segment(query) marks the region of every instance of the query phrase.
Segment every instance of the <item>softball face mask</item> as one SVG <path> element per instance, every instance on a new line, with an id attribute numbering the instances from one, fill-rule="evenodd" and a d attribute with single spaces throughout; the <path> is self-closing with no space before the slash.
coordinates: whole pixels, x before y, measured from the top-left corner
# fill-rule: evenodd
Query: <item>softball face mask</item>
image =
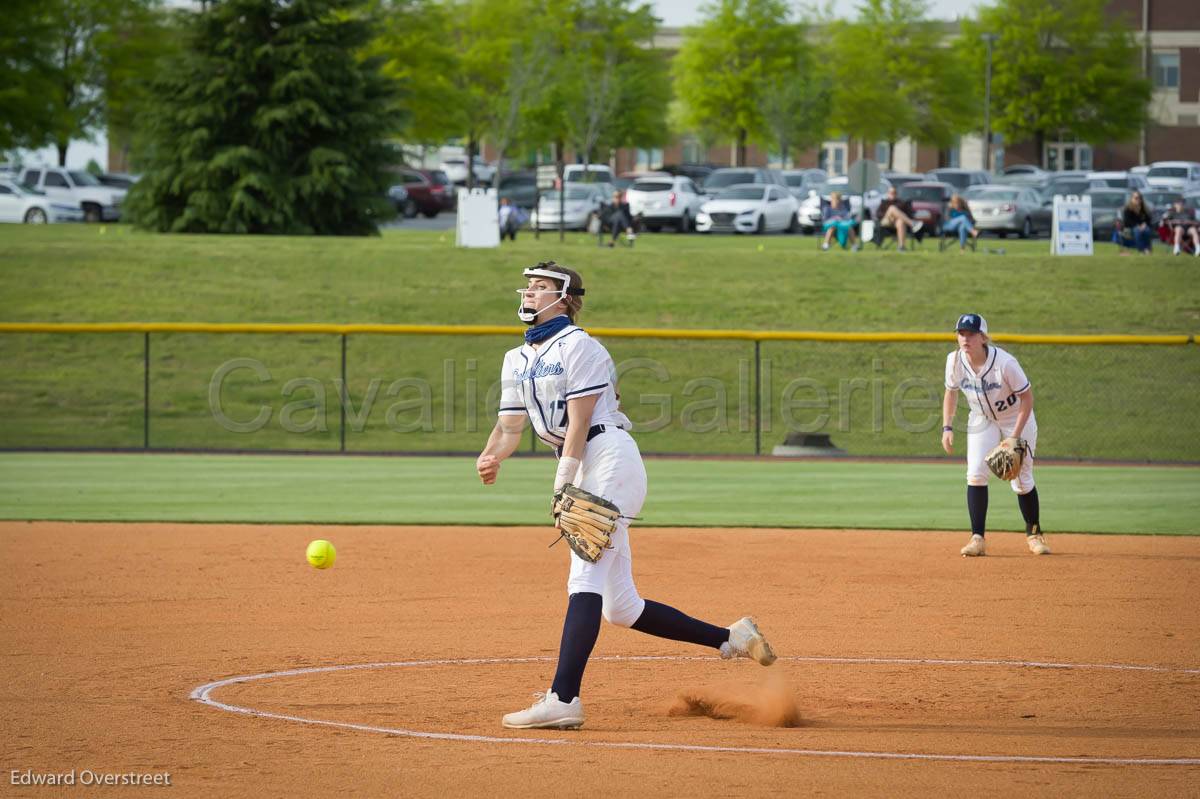
<path id="1" fill-rule="evenodd" d="M 519 319 L 527 325 L 534 324 L 538 312 L 569 295 L 574 296 L 583 296 L 586 290 L 570 287 L 570 275 L 550 270 L 535 267 L 524 270 L 523 276 L 527 278 L 536 277 L 542 277 L 562 283 L 562 288 L 558 290 L 534 290 L 533 294 L 550 294 L 555 295 L 555 299 L 540 308 L 532 308 L 527 305 L 525 295 L 532 292 L 527 288 L 516 290 L 521 296 L 517 313 Z"/>

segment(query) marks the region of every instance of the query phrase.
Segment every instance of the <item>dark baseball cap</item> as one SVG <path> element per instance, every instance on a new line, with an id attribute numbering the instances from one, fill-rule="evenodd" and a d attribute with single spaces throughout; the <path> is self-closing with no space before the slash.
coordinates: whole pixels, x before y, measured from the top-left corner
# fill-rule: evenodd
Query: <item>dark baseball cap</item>
<path id="1" fill-rule="evenodd" d="M 988 328 L 986 320 L 980 315 L 971 313 L 967 313 L 959 317 L 955 330 L 958 331 L 967 330 L 987 334 Z"/>

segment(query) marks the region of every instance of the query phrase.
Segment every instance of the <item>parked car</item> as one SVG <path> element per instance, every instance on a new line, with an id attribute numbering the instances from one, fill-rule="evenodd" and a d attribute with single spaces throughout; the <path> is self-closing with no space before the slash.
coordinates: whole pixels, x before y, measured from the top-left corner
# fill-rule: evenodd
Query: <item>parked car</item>
<path id="1" fill-rule="evenodd" d="M 911 204 L 914 218 L 924 223 L 925 228 L 935 234 L 940 234 L 941 224 L 945 217 L 947 205 L 954 191 L 954 187 L 946 183 L 925 181 L 903 183 L 897 187 L 898 198 Z"/>
<path id="2" fill-rule="evenodd" d="M 626 195 L 627 190 L 639 179 L 652 177 L 665 178 L 669 179 L 673 177 L 671 174 L 663 171 L 646 171 L 644 172 L 626 172 L 616 177 L 612 182 L 616 189 L 621 192 L 623 199 L 627 200 Z"/>
<path id="3" fill-rule="evenodd" d="M 498 188 L 498 199 L 507 198 L 511 204 L 524 209 L 531 209 L 535 207 L 538 194 L 537 177 L 535 172 L 519 172 L 501 176 Z"/>
<path id="4" fill-rule="evenodd" d="M 1080 196 L 1093 187 L 1092 182 L 1085 176 L 1089 173 L 1079 171 L 1052 173 L 1050 180 L 1039 192 L 1043 206 L 1051 209 L 1054 195 L 1071 196 Z"/>
<path id="5" fill-rule="evenodd" d="M 1140 175 L 1144 177 L 1147 176 L 1151 167 L 1150 165 L 1139 165 L 1137 166 L 1131 167 L 1129 171 L 1135 174 Z"/>
<path id="6" fill-rule="evenodd" d="M 691 179 L 685 176 L 664 175 L 663 177 L 644 177 L 633 182 L 626 191 L 625 196 L 634 217 L 640 216 L 646 228 L 653 233 L 665 226 L 671 226 L 681 233 L 689 232 L 701 207 L 707 198 L 701 194 Z"/>
<path id="7" fill-rule="evenodd" d="M 967 203 L 976 221 L 976 227 L 982 232 L 992 231 L 1004 238 L 1010 232 L 1016 233 L 1022 238 L 1028 238 L 1036 234 L 1039 226 L 1048 227 L 1049 219 L 1044 213 L 1041 199 L 1033 190 L 1026 187 L 1001 184 L 993 184 L 988 186 L 974 187 L 966 196 Z"/>
<path id="8" fill-rule="evenodd" d="M 916 182 L 924 182 L 928 180 L 925 175 L 912 173 L 902 173 L 889 170 L 885 170 L 882 175 L 890 183 L 898 188 L 903 185 Z"/>
<path id="9" fill-rule="evenodd" d="M 20 179 L 21 184 L 45 193 L 53 202 L 80 207 L 87 222 L 116 221 L 120 219 L 120 207 L 126 194 L 124 190 L 104 186 L 91 174 L 83 170 L 71 170 L 55 167 L 35 167 L 23 169 Z"/>
<path id="10" fill-rule="evenodd" d="M 1185 191 L 1193 189 L 1200 189 L 1200 163 L 1184 161 L 1163 161 L 1151 164 L 1146 176 L 1149 186 Z"/>
<path id="11" fill-rule="evenodd" d="M 953 186 L 960 194 L 972 186 L 993 183 L 990 174 L 982 170 L 971 170 L 959 168 L 947 168 L 932 169 L 926 176 L 928 180 L 947 183 Z"/>
<path id="12" fill-rule="evenodd" d="M 1004 168 L 1000 174 L 1005 178 L 1004 183 L 1009 183 L 1011 178 L 1018 175 L 1025 176 L 1032 176 L 1043 179 L 1048 179 L 1051 174 L 1037 166 L 1030 164 L 1012 164 Z"/>
<path id="13" fill-rule="evenodd" d="M 1093 238 L 1098 241 L 1109 241 L 1112 237 L 1118 220 L 1131 195 L 1131 191 L 1117 188 L 1093 188 L 1086 192 L 1092 202 L 1092 216 Z"/>
<path id="14" fill-rule="evenodd" d="M 709 175 L 704 184 L 704 192 L 711 196 L 730 186 L 748 184 L 778 185 L 786 188 L 787 184 L 779 173 L 770 169 L 750 167 L 731 167 L 718 169 Z"/>
<path id="15" fill-rule="evenodd" d="M 832 191 L 840 191 L 846 199 L 853 216 L 859 217 L 865 201 L 868 218 L 874 218 L 881 202 L 891 184 L 885 179 L 881 179 L 878 185 L 870 189 L 861 197 L 857 194 L 849 194 L 849 180 L 847 176 L 837 176 L 831 178 L 819 187 L 810 191 L 809 195 L 801 201 L 798 213 L 798 222 L 803 232 L 810 233 L 820 229 L 822 222 L 822 209 L 829 204 Z"/>
<path id="16" fill-rule="evenodd" d="M 462 185 L 467 184 L 467 160 L 465 156 L 448 156 L 439 164 L 439 168 L 453 184 Z M 482 157 L 476 156 L 473 163 L 474 178 L 476 183 L 491 183 L 496 171 L 496 166 L 487 163 Z"/>
<path id="17" fill-rule="evenodd" d="M 663 166 L 662 171 L 675 175 L 682 175 L 692 179 L 697 188 L 703 189 L 705 181 L 708 177 L 716 168 L 715 166 L 706 164 L 669 164 Z"/>
<path id="18" fill-rule="evenodd" d="M 613 175 L 609 166 L 605 164 L 569 164 L 564 167 L 564 181 L 568 183 L 579 182 L 613 184 Z"/>
<path id="19" fill-rule="evenodd" d="M 436 217 L 440 212 L 454 209 L 456 202 L 456 195 L 448 177 L 442 170 L 426 170 L 403 167 L 397 170 L 400 184 L 406 191 L 406 197 L 397 207 L 398 211 L 408 218 L 412 218 L 421 213 L 430 218 Z"/>
<path id="20" fill-rule="evenodd" d="M 763 233 L 774 230 L 793 232 L 797 229 L 797 201 L 784 186 L 756 184 L 742 184 L 726 187 L 713 198 L 704 203 L 696 217 L 696 231 L 703 232 Z"/>
<path id="21" fill-rule="evenodd" d="M 1160 189 L 1152 187 L 1142 192 L 1144 202 L 1152 216 L 1156 218 L 1169 209 L 1176 199 L 1182 199 L 1183 195 L 1180 191 L 1167 189 Z"/>
<path id="22" fill-rule="evenodd" d="M 1087 179 L 1092 182 L 1092 188 L 1114 188 L 1145 191 L 1149 186 L 1146 178 L 1127 171 L 1094 171 L 1087 173 Z"/>
<path id="23" fill-rule="evenodd" d="M 102 185 L 120 189 L 127 191 L 130 188 L 140 179 L 141 175 L 133 175 L 126 173 L 104 173 L 96 176 Z"/>
<path id="24" fill-rule="evenodd" d="M 0 179 L 0 222 L 36 224 L 76 221 L 81 221 L 85 218 L 82 209 L 76 204 L 53 200 L 42 192 L 28 187 L 10 179 Z"/>
<path id="25" fill-rule="evenodd" d="M 824 183 L 829 178 L 825 170 L 813 168 L 807 169 L 784 170 L 780 173 L 790 191 L 797 200 L 801 201 L 808 196 L 809 191 Z"/>
<path id="26" fill-rule="evenodd" d="M 545 229 L 585 230 L 593 213 L 598 215 L 604 205 L 610 201 L 614 186 L 610 183 L 579 183 L 568 184 L 563 195 L 558 189 L 542 193 L 537 207 L 531 215 L 530 226 Z M 562 206 L 560 215 L 560 201 Z"/>

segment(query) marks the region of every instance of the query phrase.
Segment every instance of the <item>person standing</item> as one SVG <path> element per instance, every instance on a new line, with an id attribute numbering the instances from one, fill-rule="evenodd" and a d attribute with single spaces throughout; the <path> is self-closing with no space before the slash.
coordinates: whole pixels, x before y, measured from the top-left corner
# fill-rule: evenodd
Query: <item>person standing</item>
<path id="1" fill-rule="evenodd" d="M 967 428 L 967 503 L 972 536 L 960 552 L 964 556 L 982 556 L 986 554 L 985 533 L 988 498 L 989 471 L 985 461 L 987 454 L 1005 438 L 1018 438 L 1027 441 L 1027 449 L 1018 476 L 1010 482 L 1026 525 L 1027 544 L 1031 552 L 1038 555 L 1049 554 L 1040 523 L 1040 502 L 1033 476 L 1033 465 L 1038 433 L 1031 384 L 1015 357 L 991 343 L 986 320 L 978 314 L 968 312 L 959 317 L 956 327 L 958 348 L 946 357 L 943 411 L 942 446 L 947 454 L 952 454 L 954 439 L 953 423 L 957 407 L 958 391 L 963 391 L 970 409 Z"/>

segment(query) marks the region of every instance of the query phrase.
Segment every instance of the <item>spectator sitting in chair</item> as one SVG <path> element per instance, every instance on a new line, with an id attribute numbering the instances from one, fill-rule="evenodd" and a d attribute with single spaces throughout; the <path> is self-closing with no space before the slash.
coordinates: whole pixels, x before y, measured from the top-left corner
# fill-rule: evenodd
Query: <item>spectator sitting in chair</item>
<path id="1" fill-rule="evenodd" d="M 822 210 L 822 226 L 825 235 L 820 249 L 829 250 L 832 237 L 836 234 L 840 246 L 845 249 L 848 238 L 852 245 L 852 250 L 858 250 L 860 246 L 855 223 L 848 204 L 842 204 L 842 193 L 835 191 L 830 194 L 830 204 Z"/>
<path id="2" fill-rule="evenodd" d="M 913 210 L 910 202 L 898 199 L 897 189 L 893 186 L 887 190 L 886 198 L 880 203 L 876 213 L 880 226 L 884 228 L 894 229 L 899 251 L 905 250 L 906 237 L 909 230 L 915 235 L 923 228 L 923 222 L 913 220 Z"/>
<path id="3" fill-rule="evenodd" d="M 1177 256 L 1181 254 L 1181 246 L 1187 238 L 1191 238 L 1194 256 L 1200 257 L 1200 224 L 1197 220 L 1196 213 L 1186 206 L 1183 197 L 1177 197 L 1174 202 L 1173 207 L 1166 212 L 1163 217 L 1163 224 L 1172 231 L 1173 239 L 1173 254 Z"/>
<path id="4" fill-rule="evenodd" d="M 1119 227 L 1114 233 L 1114 239 L 1120 248 L 1134 248 L 1141 254 L 1151 254 L 1152 239 L 1154 234 L 1149 213 L 1146 207 L 1140 191 L 1134 190 L 1127 204 L 1123 207 Z M 1120 254 L 1125 254 L 1123 249 Z"/>
<path id="5" fill-rule="evenodd" d="M 622 231 L 626 233 L 628 242 L 632 245 L 636 237 L 633 227 L 633 221 L 630 206 L 623 199 L 621 191 L 614 191 L 612 195 L 612 210 L 608 220 L 612 230 L 612 238 L 609 243 L 608 247 L 614 247 Z"/>
<path id="6" fill-rule="evenodd" d="M 960 242 L 960 251 L 965 251 L 967 243 L 968 235 L 972 240 L 972 247 L 980 232 L 975 225 L 975 220 L 962 196 L 956 193 L 952 195 L 947 208 L 947 217 L 944 221 L 942 228 L 944 234 L 957 234 Z"/>

